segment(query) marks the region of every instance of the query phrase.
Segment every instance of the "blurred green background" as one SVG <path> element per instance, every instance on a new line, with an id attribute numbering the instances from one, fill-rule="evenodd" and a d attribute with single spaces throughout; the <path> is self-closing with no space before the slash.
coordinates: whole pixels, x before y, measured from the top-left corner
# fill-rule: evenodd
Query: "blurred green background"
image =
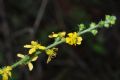
<path id="1" fill-rule="evenodd" d="M 23 53 L 27 52 L 27 50 L 23 48 L 23 44 L 30 43 L 31 40 L 35 40 L 47 46 L 48 45 L 52 43 L 52 40 L 48 38 L 48 35 L 52 32 L 56 32 L 63 31 L 72 32 L 78 30 L 78 24 L 83 23 L 87 25 L 92 22 L 97 22 L 104 18 L 105 14 L 114 15 L 117 17 L 117 24 L 112 27 L 108 29 L 103 28 L 99 30 L 99 33 L 95 36 L 89 33 L 84 35 L 83 36 L 83 41 L 81 45 L 76 47 L 65 44 L 62 44 L 58 46 L 59 50 L 57 53 L 57 57 L 54 59 L 48 64 L 46 64 L 47 57 L 44 53 L 40 55 L 39 59 L 35 62 L 34 63 L 34 69 L 30 73 L 27 66 L 21 66 L 14 69 L 11 80 L 120 80 L 120 35 L 120 26 L 119 28 L 120 22 L 120 9 L 119 4 L 120 6 L 120 0 L 0 0 L 0 67 L 7 65 L 10 65 L 20 59 L 15 56 L 19 52 Z"/>

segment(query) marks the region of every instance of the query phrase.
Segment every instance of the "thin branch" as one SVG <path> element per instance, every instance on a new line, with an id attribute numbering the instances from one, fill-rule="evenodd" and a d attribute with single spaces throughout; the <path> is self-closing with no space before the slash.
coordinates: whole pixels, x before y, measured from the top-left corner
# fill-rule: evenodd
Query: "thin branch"
<path id="1" fill-rule="evenodd" d="M 27 33 L 31 35 L 33 34 L 33 32 L 32 28 L 28 27 L 26 28 L 25 28 L 21 30 L 14 32 L 11 37 L 12 37 L 13 40 L 14 38 L 24 34 Z"/>
<path id="2" fill-rule="evenodd" d="M 12 55 L 11 52 L 11 48 L 12 50 L 11 45 L 10 31 L 6 18 L 5 7 L 4 9 L 4 4 L 3 0 L 0 0 L 0 12 L 1 22 L 2 20 L 1 24 L 2 28 L 2 32 L 4 36 L 5 41 L 4 45 L 5 43 L 5 49 L 6 47 L 5 51 L 7 51 L 6 53 L 8 61 L 8 63 L 12 63 L 13 61 Z M 8 50 L 6 50 L 6 49 L 7 49 Z"/>
<path id="3" fill-rule="evenodd" d="M 36 19 L 34 25 L 33 23 L 34 32 L 36 32 L 40 24 L 45 11 L 46 5 L 47 7 L 48 0 L 42 0 L 42 2 L 37 15 Z"/>
<path id="4" fill-rule="evenodd" d="M 61 7 L 58 1 L 59 0 L 54 0 L 54 5 L 55 11 L 56 21 L 58 25 L 58 27 L 59 27 L 64 30 L 66 29 L 66 27 L 64 23 L 64 20 Z"/>
<path id="5" fill-rule="evenodd" d="M 13 39 L 17 37 L 18 36 L 22 35 L 26 33 L 29 33 L 31 36 L 32 39 L 37 30 L 40 24 L 45 11 L 46 5 L 47 7 L 48 0 L 42 0 L 41 6 L 40 7 L 35 21 L 33 25 L 33 28 L 29 28 L 29 27 L 23 29 L 19 31 L 14 32 L 12 36 L 11 35 L 12 39 Z"/>

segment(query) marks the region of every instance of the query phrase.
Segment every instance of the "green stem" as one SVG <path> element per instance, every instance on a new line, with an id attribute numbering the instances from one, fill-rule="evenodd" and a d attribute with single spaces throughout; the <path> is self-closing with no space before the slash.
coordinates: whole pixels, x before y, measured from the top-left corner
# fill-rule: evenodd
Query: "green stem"
<path id="1" fill-rule="evenodd" d="M 64 40 L 66 39 L 63 39 L 50 45 L 45 49 L 48 49 L 53 48 L 54 47 L 66 41 Z"/>
<path id="2" fill-rule="evenodd" d="M 27 54 L 26 56 L 12 65 L 10 66 L 13 68 L 14 68 L 20 65 L 25 64 L 25 62 L 27 62 L 30 58 Z"/>
<path id="3" fill-rule="evenodd" d="M 81 32 L 78 32 L 78 34 L 79 36 L 88 32 L 90 32 L 90 31 L 100 27 L 99 24 L 94 27 L 91 27 Z"/>
<path id="4" fill-rule="evenodd" d="M 24 56 L 26 57 L 22 59 L 12 65 L 11 64 L 12 68 L 14 68 L 20 65 L 25 64 L 25 62 L 31 61 L 30 60 L 34 57 Z M 65 39 L 63 39 L 57 42 L 54 42 L 54 43 L 46 47 L 48 48 L 45 49 L 49 49 L 54 47 L 65 42 Z M 78 33 L 79 36 L 88 32 L 90 32 L 90 31 L 99 27 L 99 23 L 97 26 L 91 28 L 91 27 L 83 31 L 79 32 Z M 41 54 L 43 52 L 37 51 L 36 54 L 37 55 Z"/>

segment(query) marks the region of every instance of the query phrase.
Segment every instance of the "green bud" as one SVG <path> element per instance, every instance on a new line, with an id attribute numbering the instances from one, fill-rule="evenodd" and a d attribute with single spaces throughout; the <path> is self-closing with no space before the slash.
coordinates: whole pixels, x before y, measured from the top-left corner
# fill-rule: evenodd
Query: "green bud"
<path id="1" fill-rule="evenodd" d="M 115 21 L 113 20 L 109 22 L 113 25 L 114 23 L 115 25 Z"/>
<path id="2" fill-rule="evenodd" d="M 104 25 L 106 28 L 109 28 L 109 26 L 115 24 L 116 18 L 115 16 L 106 15 L 106 19 Z"/>
<path id="3" fill-rule="evenodd" d="M 112 25 L 115 24 L 116 18 L 115 16 L 111 16 L 111 21 L 110 22 Z"/>
<path id="4" fill-rule="evenodd" d="M 105 22 L 104 27 L 109 28 L 109 24 L 107 22 L 106 24 Z"/>
<path id="5" fill-rule="evenodd" d="M 108 20 L 110 20 L 111 16 L 110 15 L 106 15 L 105 19 Z"/>
<path id="6" fill-rule="evenodd" d="M 104 26 L 105 22 L 101 20 L 99 23 L 99 26 L 102 27 Z"/>
<path id="7" fill-rule="evenodd" d="M 79 27 L 79 31 L 81 31 L 85 29 L 85 25 L 83 24 L 78 25 Z"/>
<path id="8" fill-rule="evenodd" d="M 95 36 L 95 35 L 99 32 L 95 29 L 90 32 Z"/>
<path id="9" fill-rule="evenodd" d="M 92 22 L 90 25 L 91 29 L 92 28 L 96 27 L 96 23 Z"/>
<path id="10" fill-rule="evenodd" d="M 112 21 L 113 20 L 116 20 L 116 16 L 111 16 Z"/>

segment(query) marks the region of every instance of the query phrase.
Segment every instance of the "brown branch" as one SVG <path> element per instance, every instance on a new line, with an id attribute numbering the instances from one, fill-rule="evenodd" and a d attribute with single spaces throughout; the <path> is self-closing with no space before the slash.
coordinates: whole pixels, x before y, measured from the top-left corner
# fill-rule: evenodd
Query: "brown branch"
<path id="1" fill-rule="evenodd" d="M 3 0 L 0 0 L 0 12 L 1 22 L 0 26 L 3 28 L 1 28 L 2 30 L 1 31 L 3 34 L 5 41 L 4 45 L 5 43 L 4 47 L 5 45 L 5 50 L 4 50 L 6 54 L 8 62 L 8 63 L 12 63 L 13 61 L 12 55 L 11 52 L 11 45 L 10 34 L 10 30 L 6 19 L 6 15 L 5 11 L 4 4 Z"/>
<path id="2" fill-rule="evenodd" d="M 33 29 L 29 27 L 28 27 L 26 28 L 25 28 L 21 30 L 14 32 L 11 37 L 13 38 L 11 39 L 13 39 L 19 36 L 23 35 L 27 33 L 31 35 L 33 35 Z"/>
<path id="3" fill-rule="evenodd" d="M 36 19 L 34 25 L 33 23 L 34 32 L 36 32 L 40 24 L 45 11 L 46 5 L 47 7 L 48 0 L 42 0 L 42 2 L 37 15 Z"/>
<path id="4" fill-rule="evenodd" d="M 60 5 L 58 1 L 59 0 L 54 0 L 54 4 L 55 12 L 56 19 L 58 26 L 59 27 L 64 30 L 66 29 L 66 27 L 64 23 L 64 19 L 62 14 L 62 10 Z"/>
<path id="5" fill-rule="evenodd" d="M 45 11 L 46 5 L 47 7 L 48 0 L 42 0 L 41 6 L 40 7 L 35 21 L 33 25 L 33 28 L 29 28 L 29 27 L 23 29 L 19 31 L 14 32 L 12 36 L 12 40 L 13 39 L 17 37 L 26 33 L 29 33 L 32 39 L 33 39 L 36 32 L 39 27 L 40 24 Z"/>

